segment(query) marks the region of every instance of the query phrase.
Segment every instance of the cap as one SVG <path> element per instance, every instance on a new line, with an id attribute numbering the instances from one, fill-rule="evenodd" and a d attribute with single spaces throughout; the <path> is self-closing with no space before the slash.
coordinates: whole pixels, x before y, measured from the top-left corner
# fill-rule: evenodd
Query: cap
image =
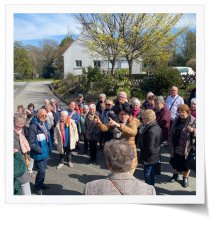
<path id="1" fill-rule="evenodd" d="M 79 93 L 81 94 L 78 94 L 78 97 L 83 97 L 83 94 Z"/>

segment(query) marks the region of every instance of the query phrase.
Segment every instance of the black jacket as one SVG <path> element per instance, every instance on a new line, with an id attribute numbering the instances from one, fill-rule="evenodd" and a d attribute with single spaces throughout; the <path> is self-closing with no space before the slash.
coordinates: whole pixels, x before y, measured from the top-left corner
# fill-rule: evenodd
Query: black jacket
<path id="1" fill-rule="evenodd" d="M 160 146 L 162 138 L 162 131 L 160 127 L 157 122 L 158 121 L 156 121 L 144 127 L 143 131 L 141 133 L 141 130 L 139 135 L 140 140 L 141 158 L 143 162 L 152 164 L 157 163 L 160 159 Z"/>

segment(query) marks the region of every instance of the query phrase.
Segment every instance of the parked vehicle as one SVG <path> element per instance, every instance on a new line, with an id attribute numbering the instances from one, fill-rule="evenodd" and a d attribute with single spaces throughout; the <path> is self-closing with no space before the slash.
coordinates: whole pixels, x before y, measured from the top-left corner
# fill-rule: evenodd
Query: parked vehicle
<path id="1" fill-rule="evenodd" d="M 179 70 L 180 74 L 183 75 L 189 75 L 187 74 L 192 75 L 196 75 L 196 72 L 190 67 L 172 67 L 174 68 L 178 70 Z"/>

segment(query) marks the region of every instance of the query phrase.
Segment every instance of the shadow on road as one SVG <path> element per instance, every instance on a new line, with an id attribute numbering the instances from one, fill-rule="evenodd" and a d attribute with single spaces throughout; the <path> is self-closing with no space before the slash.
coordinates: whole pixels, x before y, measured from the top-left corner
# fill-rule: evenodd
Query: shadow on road
<path id="1" fill-rule="evenodd" d="M 96 175 L 89 175 L 85 174 L 81 175 L 74 174 L 70 174 L 69 177 L 71 178 L 78 179 L 78 181 L 84 184 L 85 184 L 92 181 L 100 179 L 104 179 L 108 176 Z"/>

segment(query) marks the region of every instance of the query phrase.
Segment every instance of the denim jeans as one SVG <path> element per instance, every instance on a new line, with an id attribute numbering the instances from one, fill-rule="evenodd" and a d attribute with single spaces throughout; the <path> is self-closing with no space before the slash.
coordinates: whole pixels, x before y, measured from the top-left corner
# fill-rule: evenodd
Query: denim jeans
<path id="1" fill-rule="evenodd" d="M 37 190 L 41 190 L 45 179 L 45 174 L 47 166 L 47 159 L 43 159 L 45 160 L 35 161 L 34 163 L 36 167 L 36 168 L 38 171 L 36 176 L 35 185 L 35 189 Z"/>
<path id="2" fill-rule="evenodd" d="M 148 164 L 144 165 L 144 175 L 145 183 L 150 184 L 148 185 L 153 185 L 154 187 L 155 181 L 155 164 Z"/>

